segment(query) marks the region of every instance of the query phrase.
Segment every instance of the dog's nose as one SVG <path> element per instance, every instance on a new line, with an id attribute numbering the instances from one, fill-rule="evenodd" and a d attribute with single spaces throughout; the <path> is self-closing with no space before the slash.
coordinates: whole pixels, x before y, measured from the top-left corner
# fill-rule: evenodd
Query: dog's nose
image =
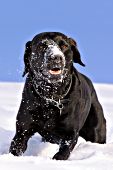
<path id="1" fill-rule="evenodd" d="M 62 62 L 62 56 L 60 55 L 53 55 L 51 56 L 52 60 L 54 60 L 55 63 L 59 63 Z"/>

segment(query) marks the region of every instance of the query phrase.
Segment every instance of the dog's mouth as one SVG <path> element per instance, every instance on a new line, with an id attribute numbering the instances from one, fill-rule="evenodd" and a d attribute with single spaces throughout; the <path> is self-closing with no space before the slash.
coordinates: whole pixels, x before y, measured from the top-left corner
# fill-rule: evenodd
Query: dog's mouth
<path id="1" fill-rule="evenodd" d="M 62 72 L 63 71 L 59 68 L 53 68 L 49 70 L 49 73 L 52 75 L 60 75 Z"/>

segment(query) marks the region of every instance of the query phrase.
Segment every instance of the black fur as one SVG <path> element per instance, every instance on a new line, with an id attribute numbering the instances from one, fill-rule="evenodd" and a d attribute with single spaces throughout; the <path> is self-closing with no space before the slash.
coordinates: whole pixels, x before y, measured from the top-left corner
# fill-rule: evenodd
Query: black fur
<path id="1" fill-rule="evenodd" d="M 78 72 L 73 66 L 73 62 L 78 63 L 83 66 L 85 66 L 81 60 L 80 54 L 77 48 L 77 45 L 75 41 L 61 33 L 53 32 L 48 32 L 39 34 L 26 44 L 26 48 L 24 57 L 25 67 L 24 75 L 27 74 L 27 76 L 22 96 L 21 104 L 17 115 L 16 128 L 16 133 L 11 143 L 10 150 L 12 154 L 17 156 L 21 155 L 25 151 L 27 147 L 27 143 L 30 137 L 37 131 L 43 137 L 43 141 L 47 141 L 59 144 L 59 151 L 54 155 L 53 159 L 60 160 L 66 160 L 69 156 L 77 142 L 79 135 L 86 139 L 88 141 L 100 143 L 106 143 L 106 120 L 105 120 L 102 107 L 99 102 L 94 88 L 91 81 L 85 76 Z M 45 52 L 48 47 L 48 43 L 52 43 L 56 43 L 63 53 L 65 58 L 65 65 L 62 57 L 54 56 L 54 60 L 51 56 L 46 56 L 46 64 L 44 58 Z M 50 75 L 48 71 L 55 63 L 59 67 L 64 69 L 61 75 Z M 60 78 L 63 77 L 61 82 Z M 45 42 L 41 41 L 45 39 Z"/>

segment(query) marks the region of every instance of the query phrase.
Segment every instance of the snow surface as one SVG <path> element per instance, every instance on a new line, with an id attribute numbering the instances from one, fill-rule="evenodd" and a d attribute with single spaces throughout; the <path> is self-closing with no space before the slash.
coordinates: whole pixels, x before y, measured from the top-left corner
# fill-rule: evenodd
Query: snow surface
<path id="1" fill-rule="evenodd" d="M 16 116 L 20 102 L 21 98 L 21 94 L 23 87 L 23 83 L 0 83 L 0 170 L 113 170 L 113 85 L 99 84 L 95 84 L 95 88 L 96 88 L 99 99 L 104 108 L 105 116 L 107 120 L 107 144 L 99 144 L 87 142 L 82 138 L 80 136 L 78 142 L 70 157 L 67 161 L 61 161 L 51 160 L 52 156 L 56 153 L 58 149 L 58 145 L 47 143 L 41 143 L 41 137 L 38 133 L 32 137 L 29 141 L 27 150 L 22 157 L 16 157 L 8 153 L 9 146 L 12 138 L 13 138 L 15 131 L 15 126 Z"/>

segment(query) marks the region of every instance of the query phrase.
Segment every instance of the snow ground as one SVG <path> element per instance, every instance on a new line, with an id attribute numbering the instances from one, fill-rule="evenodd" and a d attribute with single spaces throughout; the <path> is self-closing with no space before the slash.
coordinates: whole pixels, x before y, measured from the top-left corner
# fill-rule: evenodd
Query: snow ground
<path id="1" fill-rule="evenodd" d="M 21 94 L 23 87 L 23 83 L 0 83 L 0 170 L 37 170 L 74 170 L 111 170 L 113 169 L 113 85 L 101 84 L 94 84 L 100 101 L 103 106 L 106 119 L 107 119 L 107 144 L 100 145 L 95 143 L 87 142 L 82 138 L 80 136 L 77 144 L 70 157 L 67 161 L 57 161 L 51 159 L 58 149 L 58 145 L 47 143 L 41 143 L 41 137 L 38 133 L 30 139 L 27 150 L 22 157 L 15 157 L 7 152 L 8 151 L 12 137 L 14 136 L 15 130 L 15 124 L 16 116 L 20 102 L 21 98 Z"/>

